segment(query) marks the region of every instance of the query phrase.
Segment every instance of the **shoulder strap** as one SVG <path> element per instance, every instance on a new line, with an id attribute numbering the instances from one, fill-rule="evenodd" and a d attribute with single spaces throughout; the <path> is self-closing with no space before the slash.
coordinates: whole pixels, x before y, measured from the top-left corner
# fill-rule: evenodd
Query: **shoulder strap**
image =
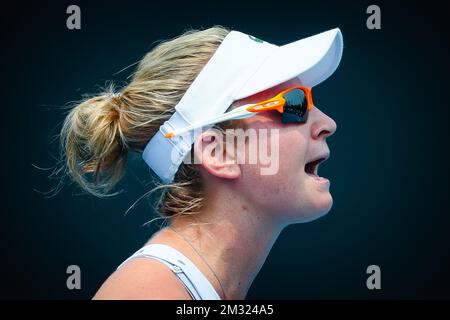
<path id="1" fill-rule="evenodd" d="M 194 300 L 220 300 L 220 297 L 215 290 L 209 281 L 197 267 L 185 256 L 177 250 L 167 245 L 161 244 L 150 244 L 140 249 L 120 265 L 119 268 L 129 260 L 135 258 L 150 258 L 155 259 L 163 263 L 171 269 L 174 273 L 182 282 Z"/>

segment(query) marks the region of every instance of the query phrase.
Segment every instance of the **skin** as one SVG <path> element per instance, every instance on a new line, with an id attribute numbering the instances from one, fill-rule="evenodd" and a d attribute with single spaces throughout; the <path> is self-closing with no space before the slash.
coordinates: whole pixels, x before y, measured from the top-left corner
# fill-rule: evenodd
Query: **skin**
<path id="1" fill-rule="evenodd" d="M 265 112 L 243 120 L 250 129 L 279 129 L 279 171 L 274 175 L 261 175 L 261 164 L 240 164 L 230 160 L 232 152 L 225 147 L 219 152 L 210 152 L 217 140 L 211 139 L 211 131 L 207 131 L 200 135 L 194 145 L 195 154 L 202 156 L 201 168 L 205 187 L 205 206 L 201 212 L 192 217 L 179 217 L 172 219 L 171 225 L 189 241 L 202 255 L 219 278 L 225 292 L 224 296 L 219 282 L 209 268 L 192 248 L 178 234 L 167 228 L 162 229 L 151 237 L 148 243 L 160 243 L 169 245 L 178 250 L 191 260 L 208 279 L 222 299 L 244 299 L 252 283 L 265 261 L 275 241 L 283 229 L 290 224 L 306 222 L 319 218 L 331 209 L 333 200 L 329 190 L 329 180 L 318 180 L 306 174 L 304 164 L 330 152 L 325 139 L 335 132 L 337 124 L 314 105 L 309 114 L 308 121 L 303 124 L 283 124 L 279 113 L 275 111 Z M 108 278 L 93 299 L 191 299 L 183 285 L 168 268 L 156 260 L 137 258 L 128 262 Z M 274 96 L 282 90 L 301 84 L 300 80 L 296 78 L 237 102 L 236 106 L 252 103 L 256 103 Z M 270 147 L 270 136 L 267 140 Z"/>

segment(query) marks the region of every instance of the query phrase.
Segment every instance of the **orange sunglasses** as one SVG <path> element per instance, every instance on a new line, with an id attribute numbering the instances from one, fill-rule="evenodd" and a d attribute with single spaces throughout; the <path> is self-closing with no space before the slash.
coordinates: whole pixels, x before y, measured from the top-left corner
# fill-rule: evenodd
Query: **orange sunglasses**
<path id="1" fill-rule="evenodd" d="M 302 86 L 294 86 L 279 93 L 271 99 L 265 100 L 256 104 L 249 104 L 241 106 L 233 110 L 199 123 L 165 134 L 165 138 L 171 138 L 202 127 L 230 120 L 242 119 L 254 116 L 259 112 L 275 110 L 282 114 L 282 123 L 305 123 L 307 120 L 308 114 L 313 106 L 313 104 L 311 88 Z"/>

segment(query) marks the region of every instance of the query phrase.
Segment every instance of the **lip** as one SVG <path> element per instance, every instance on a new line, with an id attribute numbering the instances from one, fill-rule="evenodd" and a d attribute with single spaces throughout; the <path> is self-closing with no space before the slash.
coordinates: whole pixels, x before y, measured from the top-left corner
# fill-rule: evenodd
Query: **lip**
<path id="1" fill-rule="evenodd" d="M 324 159 L 321 162 L 321 163 L 327 160 L 330 156 L 330 152 L 325 152 L 323 153 L 318 155 L 312 158 L 305 163 L 309 163 L 320 159 Z"/>
<path id="2" fill-rule="evenodd" d="M 305 171 L 307 175 L 317 180 L 320 179 L 325 179 L 318 175 L 318 171 L 319 165 L 323 163 L 329 158 L 330 154 L 329 150 L 326 149 L 326 151 L 316 155 L 316 156 L 312 157 L 305 165 Z"/>

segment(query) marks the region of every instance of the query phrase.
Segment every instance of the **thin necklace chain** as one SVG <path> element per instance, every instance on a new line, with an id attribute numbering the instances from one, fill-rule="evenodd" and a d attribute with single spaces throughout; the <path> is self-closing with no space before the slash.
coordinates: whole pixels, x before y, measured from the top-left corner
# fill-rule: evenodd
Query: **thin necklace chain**
<path id="1" fill-rule="evenodd" d="M 189 245 L 197 254 L 204 262 L 208 267 L 211 271 L 217 280 L 221 288 L 224 298 L 224 300 L 227 300 L 225 292 L 221 282 L 219 278 L 212 268 L 211 267 L 206 260 L 192 244 L 180 233 L 175 230 L 172 226 L 168 226 L 168 228 L 170 228 L 172 230 L 186 242 L 189 244 Z"/>

